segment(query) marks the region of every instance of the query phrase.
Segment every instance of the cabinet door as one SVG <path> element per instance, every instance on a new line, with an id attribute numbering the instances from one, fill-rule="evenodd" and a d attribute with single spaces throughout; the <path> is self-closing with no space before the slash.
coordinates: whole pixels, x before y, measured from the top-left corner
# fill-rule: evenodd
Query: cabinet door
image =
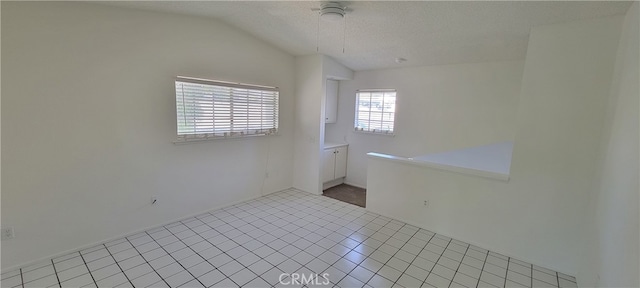
<path id="1" fill-rule="evenodd" d="M 347 165 L 347 151 L 348 151 L 346 146 L 342 147 L 340 147 L 336 149 L 335 165 L 334 179 L 340 178 L 342 177 L 346 177 Z"/>
<path id="2" fill-rule="evenodd" d="M 323 183 L 326 182 L 336 179 L 334 177 L 335 158 L 336 152 L 335 154 L 336 149 L 326 149 L 323 151 L 322 164 L 322 179 Z"/>
<path id="3" fill-rule="evenodd" d="M 325 123 L 335 123 L 337 119 L 337 115 L 338 93 L 338 81 L 334 80 L 326 80 L 326 91 L 325 114 Z"/>

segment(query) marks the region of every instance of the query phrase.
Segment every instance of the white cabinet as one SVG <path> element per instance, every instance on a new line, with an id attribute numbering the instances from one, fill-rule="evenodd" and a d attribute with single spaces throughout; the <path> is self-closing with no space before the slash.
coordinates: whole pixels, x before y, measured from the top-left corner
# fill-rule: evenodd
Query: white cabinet
<path id="1" fill-rule="evenodd" d="M 326 83 L 325 118 L 325 123 L 335 123 L 337 119 L 337 115 L 338 93 L 338 86 L 339 82 L 335 80 L 327 80 Z"/>
<path id="2" fill-rule="evenodd" d="M 322 181 L 323 183 L 328 182 L 334 180 L 335 172 L 335 167 L 336 149 L 334 148 L 332 149 L 326 149 L 323 151 L 323 155 L 322 159 L 323 163 L 322 170 L 323 179 Z"/>
<path id="3" fill-rule="evenodd" d="M 336 179 L 346 177 L 347 169 L 347 146 L 337 147 L 336 150 L 335 162 L 334 179 Z"/>
<path id="4" fill-rule="evenodd" d="M 340 147 L 324 148 L 322 161 L 323 159 L 322 175 L 323 183 L 329 182 L 334 180 L 339 179 L 346 177 L 347 159 L 347 146 L 338 146 Z"/>

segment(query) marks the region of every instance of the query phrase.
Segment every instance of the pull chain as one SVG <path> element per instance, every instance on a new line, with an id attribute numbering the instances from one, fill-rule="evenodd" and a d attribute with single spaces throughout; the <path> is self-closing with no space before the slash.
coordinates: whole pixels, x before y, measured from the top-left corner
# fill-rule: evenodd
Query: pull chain
<path id="1" fill-rule="evenodd" d="M 346 24 L 347 26 L 346 17 L 346 12 L 343 16 L 343 47 L 342 52 L 344 55 L 345 51 L 346 35 Z"/>
<path id="2" fill-rule="evenodd" d="M 319 52 L 319 41 L 320 25 L 320 12 L 318 12 L 318 16 L 317 29 L 317 35 L 316 52 Z"/>

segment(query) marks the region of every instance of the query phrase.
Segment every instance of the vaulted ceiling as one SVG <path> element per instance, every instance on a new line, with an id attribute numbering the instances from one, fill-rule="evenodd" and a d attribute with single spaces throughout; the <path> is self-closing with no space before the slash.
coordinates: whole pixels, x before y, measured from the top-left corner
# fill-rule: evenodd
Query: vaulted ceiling
<path id="1" fill-rule="evenodd" d="M 530 29 L 534 26 L 622 14 L 628 10 L 632 2 L 534 2 L 524 1 L 482 2 L 360 1 L 340 2 L 350 9 L 343 21 L 333 22 L 319 19 L 318 12 L 313 10 L 323 3 L 318 1 L 262 1 L 254 2 L 236 1 L 212 2 L 168 1 L 102 2 L 109 5 L 149 10 L 209 17 L 228 23 L 294 55 L 306 55 L 318 52 L 330 56 L 351 69 L 364 70 L 408 66 L 435 65 L 524 59 Z M 400 57 L 408 60 L 403 63 L 396 63 L 395 59 Z"/>

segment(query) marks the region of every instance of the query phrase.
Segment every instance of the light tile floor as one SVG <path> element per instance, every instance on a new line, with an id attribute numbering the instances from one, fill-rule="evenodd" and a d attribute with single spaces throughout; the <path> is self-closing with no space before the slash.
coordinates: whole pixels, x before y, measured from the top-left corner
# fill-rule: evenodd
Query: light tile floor
<path id="1" fill-rule="evenodd" d="M 329 198 L 290 189 L 195 217 L 2 274 L 2 287 L 257 287 L 303 287 L 347 287 L 576 287 L 576 278 L 511 258 L 392 219 L 369 212 L 362 208 Z M 309 276 L 316 274 L 315 283 L 304 282 L 296 276 L 281 277 L 282 273 Z"/>

